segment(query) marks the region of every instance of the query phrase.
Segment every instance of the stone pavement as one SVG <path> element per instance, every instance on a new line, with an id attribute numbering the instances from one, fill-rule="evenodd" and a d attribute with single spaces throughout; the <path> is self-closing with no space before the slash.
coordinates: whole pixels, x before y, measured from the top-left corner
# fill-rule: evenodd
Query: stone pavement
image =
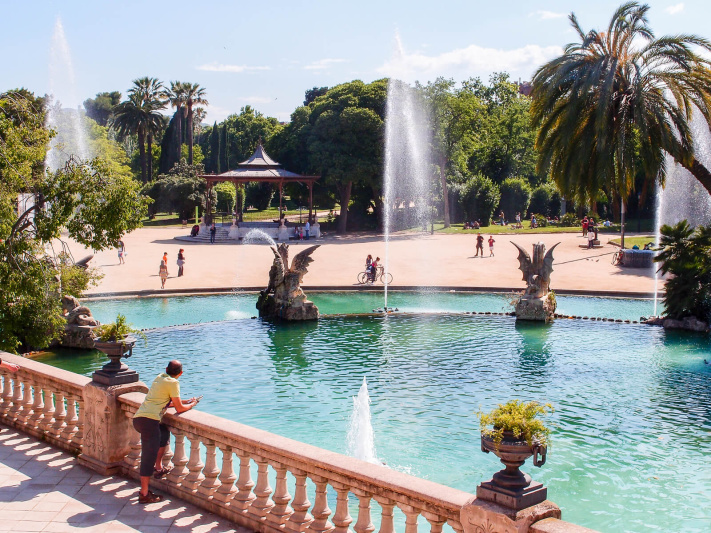
<path id="1" fill-rule="evenodd" d="M 79 465 L 75 457 L 27 435 L 0 424 L 0 532 L 72 532 L 79 531 L 87 533 L 124 532 L 158 533 L 169 532 L 224 533 L 228 532 L 245 533 L 249 531 L 182 501 L 170 498 L 156 504 L 142 505 L 137 504 L 138 482 L 121 477 L 103 477 Z"/>

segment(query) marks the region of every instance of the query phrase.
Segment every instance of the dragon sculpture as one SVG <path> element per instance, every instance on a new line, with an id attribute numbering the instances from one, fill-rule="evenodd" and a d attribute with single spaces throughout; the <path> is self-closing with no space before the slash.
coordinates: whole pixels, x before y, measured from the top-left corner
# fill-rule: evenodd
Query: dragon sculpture
<path id="1" fill-rule="evenodd" d="M 283 243 L 271 248 L 275 257 L 269 273 L 269 282 L 267 288 L 261 292 L 256 306 L 261 317 L 274 317 L 289 320 L 309 320 L 318 318 L 318 309 L 313 303 L 309 301 L 300 286 L 307 271 L 308 265 L 313 261 L 312 254 L 320 245 L 312 246 L 303 250 L 294 257 L 289 268 L 288 245 Z"/>
<path id="2" fill-rule="evenodd" d="M 540 242 L 533 245 L 533 258 L 520 246 L 513 242 L 512 243 L 519 251 L 518 259 L 519 267 L 523 274 L 523 280 L 527 282 L 527 287 L 516 305 L 516 316 L 521 319 L 528 320 L 542 320 L 547 321 L 551 320 L 556 307 L 554 294 L 550 290 L 550 279 L 553 268 L 553 251 L 560 243 L 554 245 L 546 252 L 545 244 Z"/>

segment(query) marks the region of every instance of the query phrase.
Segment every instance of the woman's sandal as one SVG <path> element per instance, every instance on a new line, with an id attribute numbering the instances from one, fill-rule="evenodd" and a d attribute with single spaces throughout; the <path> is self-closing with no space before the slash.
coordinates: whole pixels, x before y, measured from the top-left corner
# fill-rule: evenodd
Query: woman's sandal
<path id="1" fill-rule="evenodd" d="M 164 468 L 166 467 L 159 469 L 154 469 L 154 472 L 153 477 L 156 479 L 160 479 L 165 476 L 169 474 L 172 470 L 172 468 Z"/>
<path id="2" fill-rule="evenodd" d="M 138 501 L 139 504 L 148 504 L 155 503 L 159 502 L 163 500 L 163 496 L 154 494 L 149 490 L 145 496 L 139 492 L 139 496 Z"/>

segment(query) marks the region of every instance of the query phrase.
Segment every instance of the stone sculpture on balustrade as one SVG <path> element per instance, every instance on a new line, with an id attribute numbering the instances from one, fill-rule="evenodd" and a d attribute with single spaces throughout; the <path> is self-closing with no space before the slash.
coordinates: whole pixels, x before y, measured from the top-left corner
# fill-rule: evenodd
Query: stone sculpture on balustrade
<path id="1" fill-rule="evenodd" d="M 70 295 L 65 295 L 62 299 L 62 313 L 66 321 L 63 335 L 60 342 L 61 346 L 71 348 L 94 349 L 94 336 L 93 331 L 100 323 L 92 314 L 89 308 L 80 304 L 77 298 Z"/>
<path id="2" fill-rule="evenodd" d="M 308 320 L 317 319 L 319 315 L 317 307 L 307 298 L 300 286 L 309 264 L 313 261 L 312 254 L 320 245 L 312 246 L 296 254 L 289 268 L 288 253 L 289 245 L 283 243 L 271 248 L 275 257 L 274 261 L 269 273 L 269 283 L 267 288 L 261 291 L 256 306 L 259 311 L 259 317 L 278 318 L 291 321 Z"/>
<path id="3" fill-rule="evenodd" d="M 523 280 L 527 282 L 526 289 L 517 302 L 515 308 L 516 319 L 548 322 L 552 320 L 556 307 L 556 302 L 554 293 L 550 291 L 550 277 L 553 270 L 553 251 L 560 243 L 555 244 L 547 253 L 544 243 L 540 242 L 533 245 L 533 259 L 521 246 L 511 242 L 519 251 L 518 259 L 520 264 L 519 268 L 523 273 Z"/>

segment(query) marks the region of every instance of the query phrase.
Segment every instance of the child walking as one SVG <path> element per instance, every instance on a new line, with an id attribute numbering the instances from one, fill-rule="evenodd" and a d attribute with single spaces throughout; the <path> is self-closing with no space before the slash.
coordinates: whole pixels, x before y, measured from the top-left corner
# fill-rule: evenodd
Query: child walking
<path id="1" fill-rule="evenodd" d="M 490 253 L 490 257 L 493 257 L 494 255 L 494 245 L 495 241 L 493 238 L 493 236 L 490 236 L 488 240 L 489 247 Z"/>

